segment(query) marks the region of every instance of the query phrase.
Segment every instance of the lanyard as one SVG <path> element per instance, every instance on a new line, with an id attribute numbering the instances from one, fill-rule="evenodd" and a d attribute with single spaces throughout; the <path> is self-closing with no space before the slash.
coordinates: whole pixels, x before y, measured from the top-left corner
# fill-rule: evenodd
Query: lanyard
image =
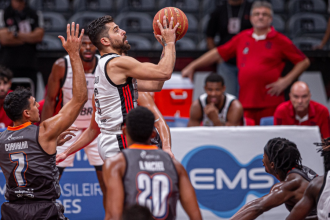
<path id="1" fill-rule="evenodd" d="M 241 4 L 237 18 L 238 17 L 240 21 L 241 19 L 242 18 L 245 6 L 245 2 L 244 0 L 243 4 Z M 227 1 L 227 6 L 228 20 L 231 18 L 232 18 L 232 9 L 228 2 Z"/>

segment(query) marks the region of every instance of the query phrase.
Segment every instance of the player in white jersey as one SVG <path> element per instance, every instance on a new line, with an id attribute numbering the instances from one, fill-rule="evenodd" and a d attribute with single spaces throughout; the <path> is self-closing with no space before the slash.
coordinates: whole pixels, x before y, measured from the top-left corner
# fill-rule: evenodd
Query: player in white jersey
<path id="1" fill-rule="evenodd" d="M 325 138 L 322 143 L 316 143 L 317 146 L 323 146 L 319 151 L 323 152 L 320 154 L 324 157 L 325 171 L 324 176 L 320 176 L 311 181 L 306 190 L 302 199 L 299 201 L 286 219 L 287 220 L 296 220 L 309 219 L 305 218 L 312 209 L 316 208 L 318 220 L 330 220 L 330 171 L 329 173 L 330 167 L 330 138 Z"/>
<path id="2" fill-rule="evenodd" d="M 72 68 L 69 57 L 68 55 L 57 60 L 54 64 L 48 82 L 47 94 L 45 99 L 44 108 L 42 112 L 42 119 L 43 121 L 57 114 L 61 108 L 69 102 L 72 98 Z M 72 126 L 77 128 L 74 134 L 76 136 L 61 146 L 57 146 L 57 154 L 62 153 L 78 139 L 86 128 L 89 127 L 93 110 L 93 104 L 92 100 L 94 88 L 94 80 L 95 78 L 94 73 L 97 65 L 100 59 L 100 56 L 95 54 L 97 49 L 91 42 L 88 36 L 84 35 L 82 38 L 82 45 L 79 52 L 80 57 L 81 57 L 85 73 L 88 92 L 88 100 L 85 104 L 79 115 Z M 101 189 L 104 190 L 104 185 L 102 175 L 102 170 L 103 160 L 100 158 L 97 146 L 96 138 L 87 146 L 84 149 L 90 164 L 95 167 Z M 68 158 L 57 165 L 61 176 L 66 166 L 67 167 L 72 167 L 75 155 L 71 154 Z"/>
<path id="3" fill-rule="evenodd" d="M 204 89 L 206 93 L 202 94 L 199 99 L 194 101 L 191 107 L 190 112 L 190 118 L 188 123 L 188 127 L 195 126 L 200 126 L 202 122 L 202 126 L 234 126 L 243 125 L 243 108 L 240 102 L 236 98 L 236 97 L 225 92 L 225 88 L 226 90 L 224 79 L 219 74 L 211 73 L 205 80 L 205 84 Z"/>
<path id="4" fill-rule="evenodd" d="M 122 133 L 121 128 L 124 124 L 127 113 L 136 106 L 136 102 L 138 93 L 137 90 L 142 91 L 158 91 L 162 88 L 164 81 L 170 79 L 175 63 L 175 34 L 178 24 L 173 27 L 173 18 L 172 18 L 168 29 L 165 16 L 163 18 L 164 27 L 158 22 L 159 27 L 163 35 L 156 36 L 157 40 L 163 43 L 163 57 L 158 64 L 146 63 L 142 63 L 131 57 L 127 56 L 119 56 L 125 51 L 127 51 L 131 48 L 126 39 L 126 32 L 120 28 L 114 22 L 111 16 L 104 16 L 91 22 L 87 28 L 87 32 L 92 42 L 100 51 L 101 58 L 95 72 L 95 78 L 94 91 L 96 112 L 95 113 L 95 119 L 99 128 L 101 133 L 98 137 L 98 148 L 102 159 L 116 155 L 122 149 L 126 148 L 126 138 Z"/>

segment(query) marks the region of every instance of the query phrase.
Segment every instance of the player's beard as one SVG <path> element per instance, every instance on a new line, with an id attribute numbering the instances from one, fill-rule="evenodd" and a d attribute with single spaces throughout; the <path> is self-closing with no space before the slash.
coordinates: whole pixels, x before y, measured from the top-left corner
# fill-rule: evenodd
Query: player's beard
<path id="1" fill-rule="evenodd" d="M 126 43 L 125 44 L 126 36 L 122 42 L 114 42 L 110 37 L 110 41 L 113 49 L 117 49 L 120 50 L 120 53 L 124 52 L 123 51 L 127 52 L 131 48 L 130 44 Z"/>

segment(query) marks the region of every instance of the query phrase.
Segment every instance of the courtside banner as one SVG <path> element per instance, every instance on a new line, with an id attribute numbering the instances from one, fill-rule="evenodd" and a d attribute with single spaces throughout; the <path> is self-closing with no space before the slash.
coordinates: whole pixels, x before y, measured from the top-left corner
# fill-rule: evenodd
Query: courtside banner
<path id="1" fill-rule="evenodd" d="M 92 166 L 90 166 L 85 153 L 84 150 L 82 150 L 78 152 L 77 151 L 74 162 L 74 167 L 70 167 L 66 168 L 60 181 L 61 191 L 61 197 L 57 201 L 63 205 L 65 209 L 65 216 L 72 220 L 103 220 L 105 215 L 102 200 L 103 196 L 96 174 L 95 168 Z M 5 178 L 0 168 L 0 204 L 6 201 L 4 197 L 5 189 Z"/>
<path id="2" fill-rule="evenodd" d="M 266 173 L 262 164 L 263 152 L 264 147 L 269 139 L 276 137 L 284 137 L 296 143 L 303 158 L 303 164 L 311 168 L 321 175 L 323 174 L 323 160 L 317 152 L 314 143 L 321 141 L 318 127 L 277 126 L 261 127 L 258 126 L 254 127 L 215 127 L 175 128 L 171 129 L 172 139 L 172 150 L 177 160 L 181 162 L 186 169 L 196 193 L 199 205 L 202 213 L 203 219 L 211 220 L 216 219 L 228 219 L 233 216 L 236 212 L 248 202 L 254 199 L 259 198 L 268 193 L 273 185 L 278 182 L 273 176 Z M 258 219 L 273 220 L 284 219 L 289 213 L 283 205 L 261 215 Z M 178 208 L 177 219 L 183 220 L 188 218 L 179 203 Z"/>

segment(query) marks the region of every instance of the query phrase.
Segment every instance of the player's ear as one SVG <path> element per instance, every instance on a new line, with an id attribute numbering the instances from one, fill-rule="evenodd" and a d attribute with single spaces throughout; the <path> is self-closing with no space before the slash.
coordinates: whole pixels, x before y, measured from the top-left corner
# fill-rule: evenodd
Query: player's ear
<path id="1" fill-rule="evenodd" d="M 29 110 L 28 109 L 24 109 L 26 110 L 23 110 L 23 117 L 28 118 L 30 118 Z"/>
<path id="2" fill-rule="evenodd" d="M 155 138 L 156 136 L 156 132 L 157 131 L 153 130 L 151 136 L 151 138 Z"/>
<path id="3" fill-rule="evenodd" d="M 106 37 L 102 37 L 100 40 L 101 44 L 105 46 L 108 46 L 112 43 L 110 43 L 110 39 Z"/>
<path id="4" fill-rule="evenodd" d="M 270 165 L 270 166 L 274 171 L 275 167 L 274 162 L 271 162 Z"/>

